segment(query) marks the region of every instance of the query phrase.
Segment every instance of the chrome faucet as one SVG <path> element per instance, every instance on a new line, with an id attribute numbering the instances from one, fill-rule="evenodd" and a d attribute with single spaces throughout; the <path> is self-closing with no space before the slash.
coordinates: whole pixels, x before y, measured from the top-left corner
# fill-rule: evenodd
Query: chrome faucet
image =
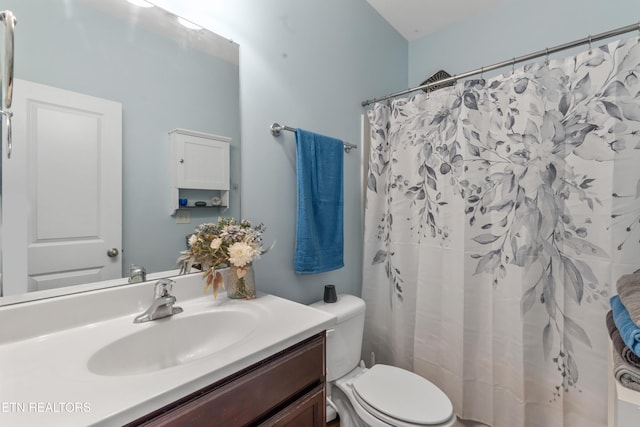
<path id="1" fill-rule="evenodd" d="M 181 313 L 183 309 L 179 307 L 174 307 L 174 303 L 176 302 L 176 298 L 170 294 L 174 281 L 170 279 L 161 279 L 156 282 L 155 287 L 154 300 L 149 308 L 143 313 L 139 315 L 134 319 L 134 323 L 140 323 L 160 319 Z"/>

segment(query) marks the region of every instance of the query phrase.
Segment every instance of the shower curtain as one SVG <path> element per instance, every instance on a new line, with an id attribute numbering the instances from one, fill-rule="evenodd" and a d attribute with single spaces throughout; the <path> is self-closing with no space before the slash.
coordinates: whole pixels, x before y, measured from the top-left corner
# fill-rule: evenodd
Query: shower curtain
<path id="1" fill-rule="evenodd" d="M 457 415 L 497 427 L 576 427 L 605 426 L 607 417 L 608 341 L 604 318 L 618 276 L 640 269 L 640 43 L 632 39 L 614 42 L 565 59 L 535 63 L 489 80 L 473 80 L 433 92 L 376 105 L 368 114 L 372 129 L 365 220 L 363 295 L 367 305 L 363 352 L 366 362 L 374 352 L 376 362 L 396 365 L 419 373 L 440 387 L 451 398 Z"/>

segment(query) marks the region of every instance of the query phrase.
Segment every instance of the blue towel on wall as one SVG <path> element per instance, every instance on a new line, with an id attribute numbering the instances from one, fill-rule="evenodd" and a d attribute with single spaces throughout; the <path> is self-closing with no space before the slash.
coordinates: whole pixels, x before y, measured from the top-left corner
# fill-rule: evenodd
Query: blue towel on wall
<path id="1" fill-rule="evenodd" d="M 296 128 L 297 170 L 297 184 L 298 202 L 296 232 L 296 242 L 294 264 L 296 273 L 318 273 L 337 269 L 344 266 L 343 255 L 343 141 Z"/>
<path id="2" fill-rule="evenodd" d="M 615 324 L 623 340 L 629 349 L 636 355 L 640 356 L 640 328 L 632 320 L 627 310 L 618 295 L 614 295 L 610 300 L 611 307 Z"/>

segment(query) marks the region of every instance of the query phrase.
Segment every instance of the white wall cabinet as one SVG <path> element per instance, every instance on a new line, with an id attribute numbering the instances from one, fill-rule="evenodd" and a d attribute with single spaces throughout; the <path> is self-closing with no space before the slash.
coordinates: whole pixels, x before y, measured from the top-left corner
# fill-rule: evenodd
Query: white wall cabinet
<path id="1" fill-rule="evenodd" d="M 228 207 L 229 203 L 230 175 L 230 145 L 231 139 L 226 137 L 188 130 L 182 129 L 175 129 L 169 132 L 171 152 L 170 157 L 171 164 L 170 168 L 171 174 L 171 208 L 170 212 L 173 216 L 178 209 L 198 207 L 194 205 L 195 201 L 190 199 L 187 206 L 180 206 L 179 203 L 183 190 L 206 190 L 211 191 L 210 198 L 205 201 L 207 207 Z M 219 197 L 220 201 L 219 206 L 211 202 L 215 197 Z"/>

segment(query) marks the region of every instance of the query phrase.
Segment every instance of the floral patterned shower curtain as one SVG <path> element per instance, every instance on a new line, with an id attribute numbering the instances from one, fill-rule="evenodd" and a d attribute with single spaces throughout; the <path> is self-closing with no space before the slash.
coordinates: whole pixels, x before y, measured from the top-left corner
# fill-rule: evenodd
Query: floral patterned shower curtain
<path id="1" fill-rule="evenodd" d="M 372 130 L 365 222 L 363 297 L 367 303 L 364 354 L 375 353 L 376 361 L 408 368 L 430 379 L 451 398 L 457 415 L 498 427 L 537 426 L 589 427 L 606 425 L 609 342 L 604 318 L 618 276 L 640 269 L 640 43 L 632 39 L 614 42 L 565 59 L 537 63 L 490 80 L 478 80 L 376 106 L 369 113 Z"/>

